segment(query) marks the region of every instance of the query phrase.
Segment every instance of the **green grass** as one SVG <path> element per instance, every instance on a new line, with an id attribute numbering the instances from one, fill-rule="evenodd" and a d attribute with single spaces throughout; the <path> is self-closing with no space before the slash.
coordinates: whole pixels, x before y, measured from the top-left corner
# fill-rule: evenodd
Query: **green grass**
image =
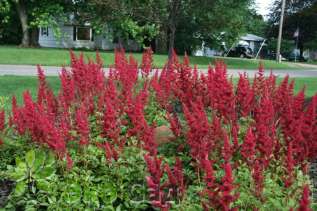
<path id="1" fill-rule="evenodd" d="M 21 48 L 14 46 L 0 46 L 0 64 L 35 65 L 37 64 L 53 66 L 69 65 L 69 51 L 66 49 L 40 48 Z M 223 60 L 227 64 L 228 68 L 241 69 L 257 69 L 259 65 L 260 60 L 233 58 L 212 57 L 214 58 L 204 57 L 199 57 L 191 56 L 190 59 L 192 64 L 197 64 L 198 68 L 207 68 L 209 64 L 213 64 L 217 60 Z M 300 67 L 295 64 L 285 62 L 281 63 L 276 63 L 275 61 L 267 60 L 262 60 L 262 61 L 266 69 L 303 69 L 303 67 Z M 159 68 L 163 67 L 167 59 L 167 55 L 155 54 L 154 57 L 154 66 Z M 114 53 L 110 52 L 102 51 L 101 54 L 102 57 L 106 66 L 108 66 L 114 62 Z M 95 57 L 95 51 L 85 51 L 85 56 L 91 58 Z M 133 56 L 140 62 L 142 57 L 142 53 L 133 53 Z M 76 50 L 76 54 L 79 54 L 81 52 Z"/>
<path id="2" fill-rule="evenodd" d="M 19 104 L 21 104 L 22 100 L 22 95 L 25 90 L 29 90 L 32 95 L 34 99 L 36 99 L 37 87 L 37 77 L 29 76 L 0 76 L 0 104 L 2 107 L 4 103 L 5 110 L 9 110 L 11 103 L 11 98 L 14 94 L 16 96 Z M 306 84 L 306 97 L 311 97 L 317 93 L 317 78 L 295 78 L 295 92 L 297 92 L 303 88 Z M 46 78 L 51 88 L 54 90 L 55 94 L 57 94 L 59 90 L 60 84 L 59 77 L 51 76 Z M 234 81 L 237 82 L 238 78 L 234 78 Z M 279 83 L 283 78 L 278 78 Z"/>
<path id="3" fill-rule="evenodd" d="M 16 96 L 17 98 L 18 104 L 22 104 L 22 96 L 24 91 L 28 90 L 31 94 L 34 100 L 35 98 L 36 100 L 37 90 L 37 77 L 29 76 L 0 76 L 0 97 L 1 101 L 0 106 L 4 106 L 5 110 L 9 110 L 11 106 L 11 100 L 12 96 Z M 60 84 L 59 78 L 54 76 L 55 77 L 47 77 L 47 80 L 51 88 L 53 89 L 55 94 L 57 94 L 58 90 L 59 90 Z"/>

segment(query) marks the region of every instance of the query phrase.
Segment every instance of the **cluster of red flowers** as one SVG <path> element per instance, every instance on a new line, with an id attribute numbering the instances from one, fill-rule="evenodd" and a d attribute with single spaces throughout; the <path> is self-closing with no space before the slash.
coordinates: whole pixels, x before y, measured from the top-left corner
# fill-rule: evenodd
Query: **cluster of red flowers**
<path id="1" fill-rule="evenodd" d="M 24 101 L 22 106 L 18 106 L 15 97 L 12 101 L 12 112 L 10 123 L 20 135 L 29 135 L 34 142 L 48 146 L 67 162 L 69 170 L 73 164 L 68 152 L 67 143 L 71 141 L 83 147 L 93 143 L 105 150 L 105 155 L 108 161 L 117 160 L 129 137 L 134 136 L 139 140 L 138 146 L 147 152 L 144 158 L 150 175 L 146 178 L 149 189 L 150 197 L 153 206 L 166 210 L 171 206 L 170 200 L 183 198 L 186 188 L 186 182 L 181 161 L 178 157 L 173 168 L 163 162 L 163 157 L 159 154 L 154 134 L 155 124 L 149 124 L 145 117 L 145 109 L 150 95 L 154 94 L 157 102 L 167 113 L 166 117 L 175 136 L 184 140 L 183 144 L 188 146 L 193 165 L 197 171 L 204 174 L 205 189 L 201 193 L 204 210 L 211 209 L 234 210 L 233 204 L 239 197 L 233 174 L 239 163 L 247 164 L 252 174 L 255 195 L 262 199 L 262 191 L 264 183 L 264 172 L 278 161 L 285 166 L 285 187 L 292 185 L 295 167 L 299 166 L 305 171 L 308 161 L 317 156 L 317 95 L 313 97 L 309 105 L 305 105 L 304 90 L 294 96 L 293 90 L 294 82 L 290 83 L 287 76 L 279 86 L 274 75 L 264 78 L 262 66 L 251 84 L 246 74 L 241 74 L 237 86 L 227 76 L 225 63 L 216 63 L 215 68 L 209 67 L 207 72 L 199 71 L 189 65 L 189 59 L 186 55 L 182 64 L 174 53 L 164 69 L 156 71 L 152 77 L 152 52 L 149 48 L 143 55 L 140 69 L 135 59 L 131 55 L 128 60 L 123 50 L 117 50 L 115 56 L 115 64 L 105 73 L 98 53 L 96 63 L 91 61 L 85 63 L 83 55 L 77 57 L 71 52 L 71 70 L 63 68 L 60 75 L 61 87 L 60 93 L 56 97 L 47 84 L 42 68 L 38 68 L 39 86 L 37 100 L 33 100 L 29 92 L 25 92 L 23 96 Z M 91 134 L 93 120 L 103 139 L 103 143 L 94 143 Z M 301 207 L 308 207 L 308 185 L 304 190 L 303 198 L 300 203 Z M 4 128 L 4 113 L 0 111 L 0 131 Z M 215 178 L 215 171 L 221 171 L 225 174 L 220 180 Z M 184 112 L 184 120 L 179 117 L 178 112 Z M 127 134 L 121 131 L 122 126 L 128 129 Z M 163 182 L 165 173 L 168 179 Z M 248 129 L 243 133 L 242 127 Z M 143 78 L 141 84 L 139 78 Z"/>

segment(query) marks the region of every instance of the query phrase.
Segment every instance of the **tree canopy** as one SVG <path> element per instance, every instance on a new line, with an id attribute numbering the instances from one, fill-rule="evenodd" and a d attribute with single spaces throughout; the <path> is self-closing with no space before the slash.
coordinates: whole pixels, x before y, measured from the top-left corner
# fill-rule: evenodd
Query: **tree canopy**
<path id="1" fill-rule="evenodd" d="M 155 38 L 160 38 L 160 43 L 155 44 L 166 47 L 170 51 L 175 48 L 183 53 L 183 51 L 191 52 L 193 50 L 203 42 L 208 46 L 215 46 L 220 45 L 221 41 L 234 42 L 240 34 L 248 31 L 260 34 L 264 27 L 264 22 L 261 16 L 257 15 L 255 11 L 252 7 L 253 0 L 115 0 L 58 0 L 54 1 L 48 0 L 2 0 L 0 6 L 0 17 L 6 17 L 5 21 L 9 18 L 8 11 L 15 9 L 19 17 L 21 28 L 23 33 L 22 44 L 28 46 L 31 42 L 30 35 L 40 26 L 56 26 L 71 14 L 74 14 L 77 22 L 90 22 L 96 33 L 104 33 L 109 37 L 118 38 L 119 42 L 129 39 L 133 39 L 142 45 L 149 46 Z"/>
<path id="2" fill-rule="evenodd" d="M 298 47 L 299 47 L 302 54 L 304 48 L 317 48 L 317 22 L 313 20 L 317 20 L 317 0 L 294 0 L 292 1 L 287 1 L 285 13 L 285 18 L 283 30 L 283 36 L 285 39 L 292 40 L 298 39 Z M 278 28 L 278 24 L 280 13 L 280 1 L 276 0 L 273 7 L 271 12 L 269 21 L 272 27 L 269 32 L 269 36 L 274 37 L 276 36 Z M 298 38 L 294 34 L 298 29 Z"/>

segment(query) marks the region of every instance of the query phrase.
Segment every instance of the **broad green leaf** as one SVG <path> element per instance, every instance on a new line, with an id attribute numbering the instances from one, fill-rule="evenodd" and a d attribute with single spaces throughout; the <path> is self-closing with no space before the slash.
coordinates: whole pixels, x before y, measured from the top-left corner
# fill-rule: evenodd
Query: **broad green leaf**
<path id="1" fill-rule="evenodd" d="M 44 151 L 40 150 L 39 149 L 36 153 L 36 158 L 34 162 L 34 164 L 32 170 L 36 172 L 37 171 L 41 169 L 39 168 L 43 165 L 44 165 L 46 155 Z"/>
<path id="2" fill-rule="evenodd" d="M 97 192 L 98 191 L 92 190 L 85 190 L 84 193 L 83 201 L 88 205 L 95 205 L 93 206 L 98 207 L 100 206 L 98 197 Z"/>
<path id="3" fill-rule="evenodd" d="M 40 170 L 40 171 L 33 176 L 36 178 L 40 178 L 42 179 L 51 177 L 55 172 L 55 168 L 50 166 L 46 166 Z"/>
<path id="4" fill-rule="evenodd" d="M 16 196 L 21 196 L 25 191 L 27 187 L 27 185 L 25 181 L 21 181 L 17 183 L 15 188 L 15 192 L 14 192 Z"/>
<path id="5" fill-rule="evenodd" d="M 54 165 L 55 161 L 55 155 L 51 152 L 49 152 L 47 156 L 47 158 L 45 162 L 46 167 L 47 166 L 51 166 Z"/>
<path id="6" fill-rule="evenodd" d="M 37 183 L 37 188 L 43 191 L 47 191 L 46 192 L 50 190 L 50 182 L 49 182 L 45 180 L 37 180 L 37 181 L 36 185 Z"/>
<path id="7" fill-rule="evenodd" d="M 9 173 L 9 177 L 17 182 L 21 181 L 27 178 L 27 176 L 26 169 L 19 168 L 15 168 L 17 169 L 13 169 L 15 170 Z"/>
<path id="8" fill-rule="evenodd" d="M 35 160 L 35 151 L 33 150 L 31 150 L 27 152 L 25 156 L 25 159 L 28 166 L 30 169 L 33 165 Z"/>
<path id="9" fill-rule="evenodd" d="M 18 157 L 15 158 L 16 166 L 19 168 L 25 168 L 26 170 L 26 163 L 23 161 L 21 161 L 23 160 Z"/>
<path id="10" fill-rule="evenodd" d="M 78 184 L 74 184 L 76 183 L 72 184 L 64 191 L 63 196 L 64 199 L 67 203 L 72 204 L 79 203 L 81 199 L 81 186 Z"/>

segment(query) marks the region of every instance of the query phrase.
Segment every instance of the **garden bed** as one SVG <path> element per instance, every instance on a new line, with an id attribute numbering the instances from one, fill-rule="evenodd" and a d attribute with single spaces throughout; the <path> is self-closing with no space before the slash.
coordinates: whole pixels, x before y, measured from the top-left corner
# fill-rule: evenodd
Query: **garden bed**
<path id="1" fill-rule="evenodd" d="M 183 61 L 179 61 L 176 54 L 160 73 L 156 72 L 153 77 L 149 76 L 152 71 L 152 53 L 149 49 L 144 53 L 140 66 L 132 56 L 127 58 L 123 50 L 117 50 L 115 56 L 115 62 L 108 77 L 104 76 L 102 59 L 97 54 L 96 61 L 85 62 L 84 57 L 71 54 L 71 71 L 63 70 L 60 76 L 60 89 L 54 92 L 49 85 L 42 69 L 38 69 L 38 86 L 35 100 L 29 91 L 23 92 L 23 102 L 19 104 L 14 96 L 10 112 L 0 112 L 1 143 L 0 148 L 0 175 L 7 180 L 13 181 L 15 185 L 4 206 L 8 209 L 67 210 L 156 210 L 285 210 L 296 209 L 305 210 L 316 207 L 310 198 L 312 187 L 309 177 L 309 162 L 313 161 L 317 154 L 317 95 L 313 96 L 309 102 L 305 102 L 305 89 L 294 94 L 294 82 L 287 77 L 279 84 L 275 76 L 271 75 L 265 79 L 262 66 L 253 80 L 242 74 L 236 84 L 226 74 L 226 65 L 218 62 L 214 68 L 209 67 L 208 74 L 201 74 L 189 65 L 189 58 L 185 56 Z"/>

